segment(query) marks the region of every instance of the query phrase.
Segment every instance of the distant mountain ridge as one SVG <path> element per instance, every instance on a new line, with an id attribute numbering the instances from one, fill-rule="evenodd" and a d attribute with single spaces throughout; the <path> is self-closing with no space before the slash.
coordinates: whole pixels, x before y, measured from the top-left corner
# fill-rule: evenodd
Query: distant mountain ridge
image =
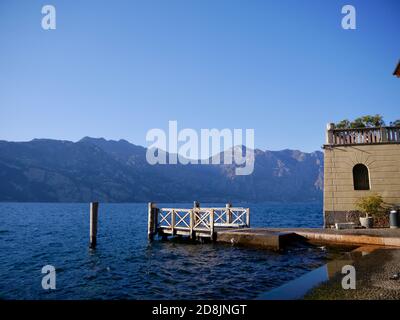
<path id="1" fill-rule="evenodd" d="M 318 200 L 322 199 L 323 176 L 323 153 L 319 151 L 308 153 L 295 150 L 269 151 L 255 150 L 255 164 L 253 174 L 246 176 L 234 176 L 235 165 L 197 165 L 193 164 L 183 165 L 149 165 L 146 160 L 146 148 L 132 144 L 125 140 L 118 141 L 86 137 L 77 142 L 45 139 L 37 139 L 27 142 L 14 142 L 0 141 L 0 201 L 65 202 L 87 202 L 96 200 L 103 202 L 183 202 L 197 200 L 204 202 L 223 202 L 301 201 Z"/>

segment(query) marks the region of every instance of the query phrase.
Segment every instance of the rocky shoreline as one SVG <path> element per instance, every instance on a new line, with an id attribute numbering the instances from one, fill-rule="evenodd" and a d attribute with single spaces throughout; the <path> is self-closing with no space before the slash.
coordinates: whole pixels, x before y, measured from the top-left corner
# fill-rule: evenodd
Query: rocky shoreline
<path id="1" fill-rule="evenodd" d="M 400 249 L 383 248 L 379 248 L 370 253 L 361 255 L 353 261 L 356 272 L 356 289 L 351 289 L 343 290 L 341 283 L 344 275 L 339 272 L 335 274 L 332 278 L 309 291 L 303 298 L 307 300 L 400 300 L 400 278 L 395 276 L 400 274 Z"/>

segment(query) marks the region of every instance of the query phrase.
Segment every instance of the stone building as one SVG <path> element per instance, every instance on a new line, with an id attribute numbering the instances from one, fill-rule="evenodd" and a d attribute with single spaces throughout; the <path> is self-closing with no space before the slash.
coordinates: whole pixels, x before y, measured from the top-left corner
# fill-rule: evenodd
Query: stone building
<path id="1" fill-rule="evenodd" d="M 361 197 L 376 193 L 380 194 L 387 204 L 400 205 L 400 127 L 385 127 L 350 129 L 336 129 L 333 123 L 327 125 L 326 140 L 324 147 L 324 227 L 329 227 L 338 222 L 355 222 L 359 215 L 356 211 L 355 202 Z"/>

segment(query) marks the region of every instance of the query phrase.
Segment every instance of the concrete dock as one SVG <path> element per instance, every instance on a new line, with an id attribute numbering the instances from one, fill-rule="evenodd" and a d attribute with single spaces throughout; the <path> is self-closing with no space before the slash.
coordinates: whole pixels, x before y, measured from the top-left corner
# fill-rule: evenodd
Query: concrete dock
<path id="1" fill-rule="evenodd" d="M 343 244 L 359 246 L 366 245 L 400 247 L 400 229 L 390 229 L 386 228 L 378 229 L 352 229 L 340 230 L 316 228 L 243 228 L 245 229 L 216 230 L 216 241 L 219 242 L 241 245 L 255 246 L 279 249 L 283 247 L 284 245 L 293 241 L 298 241 L 302 239 L 311 242 L 331 244 Z"/>
<path id="2" fill-rule="evenodd" d="M 282 248 L 286 245 L 297 240 L 301 240 L 302 237 L 298 236 L 295 232 L 289 231 L 284 231 L 268 229 L 261 229 L 241 228 L 243 229 L 225 230 L 216 230 L 216 242 L 229 243 L 235 245 L 252 246 L 257 247 L 277 250 Z"/>
<path id="3" fill-rule="evenodd" d="M 331 244 L 342 244 L 356 246 L 368 245 L 381 246 L 400 247 L 400 229 L 379 228 L 367 229 L 343 229 L 339 230 L 323 228 L 250 228 L 250 208 L 234 207 L 228 202 L 225 207 L 201 207 L 196 200 L 192 208 L 158 208 L 155 203 L 148 203 L 148 236 L 151 241 L 157 235 L 162 238 L 175 237 L 187 237 L 193 240 L 208 240 L 236 245 L 253 246 L 278 250 L 290 243 L 302 241 Z"/>

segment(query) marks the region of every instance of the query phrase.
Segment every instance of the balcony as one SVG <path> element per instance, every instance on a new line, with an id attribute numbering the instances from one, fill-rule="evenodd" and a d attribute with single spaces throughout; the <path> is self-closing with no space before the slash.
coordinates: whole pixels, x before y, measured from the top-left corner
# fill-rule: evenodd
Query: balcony
<path id="1" fill-rule="evenodd" d="M 357 128 L 351 129 L 336 129 L 334 124 L 328 124 L 326 134 L 326 142 L 324 147 L 333 146 L 340 146 L 381 144 L 400 144 L 400 127 L 393 127 L 389 126 L 381 127 Z"/>

